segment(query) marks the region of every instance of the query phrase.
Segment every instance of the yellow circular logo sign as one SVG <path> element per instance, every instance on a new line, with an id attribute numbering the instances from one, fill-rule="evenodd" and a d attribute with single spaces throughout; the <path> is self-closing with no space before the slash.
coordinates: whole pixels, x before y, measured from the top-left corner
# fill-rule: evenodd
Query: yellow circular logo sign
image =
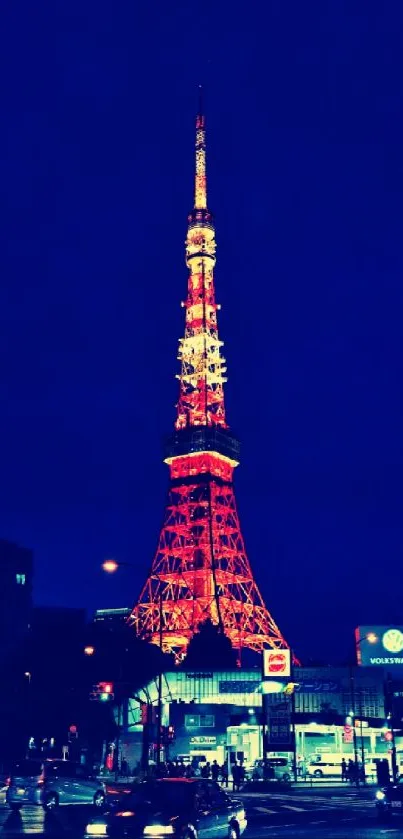
<path id="1" fill-rule="evenodd" d="M 403 649 L 403 633 L 398 629 L 388 629 L 384 634 L 382 638 L 382 642 L 383 646 L 388 652 L 393 653 L 400 653 Z"/>

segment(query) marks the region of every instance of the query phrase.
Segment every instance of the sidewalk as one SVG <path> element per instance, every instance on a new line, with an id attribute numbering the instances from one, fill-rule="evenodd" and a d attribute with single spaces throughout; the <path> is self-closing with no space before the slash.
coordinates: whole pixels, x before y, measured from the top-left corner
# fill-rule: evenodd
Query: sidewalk
<path id="1" fill-rule="evenodd" d="M 355 783 L 352 783 L 334 779 L 319 779 L 311 777 L 308 777 L 304 779 L 298 778 L 297 781 L 292 784 L 295 787 L 324 788 L 333 787 L 337 788 L 356 789 Z M 365 783 L 360 782 L 360 788 L 364 788 L 375 785 L 377 784 L 376 777 L 372 776 L 367 778 Z"/>

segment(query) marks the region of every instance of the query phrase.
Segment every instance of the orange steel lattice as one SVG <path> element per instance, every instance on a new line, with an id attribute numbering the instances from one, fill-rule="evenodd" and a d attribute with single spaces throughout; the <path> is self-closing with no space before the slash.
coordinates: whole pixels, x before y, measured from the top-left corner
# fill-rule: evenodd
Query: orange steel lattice
<path id="1" fill-rule="evenodd" d="M 196 119 L 196 165 L 194 209 L 188 218 L 188 232 L 186 242 L 186 262 L 189 270 L 188 293 L 184 304 L 186 315 L 184 338 L 179 341 L 179 357 L 181 367 L 175 432 L 167 440 L 165 461 L 170 467 L 170 483 L 164 521 L 150 574 L 130 618 L 140 636 L 162 646 L 164 651 L 174 653 L 178 662 L 185 656 L 189 641 L 207 618 L 221 627 L 241 657 L 242 648 L 260 651 L 268 647 L 279 648 L 288 646 L 265 606 L 252 574 L 240 528 L 233 487 L 233 471 L 239 462 L 239 443 L 230 432 L 226 423 L 224 400 L 225 364 L 218 335 L 214 285 L 215 235 L 212 216 L 207 207 L 205 120 L 201 110 Z"/>

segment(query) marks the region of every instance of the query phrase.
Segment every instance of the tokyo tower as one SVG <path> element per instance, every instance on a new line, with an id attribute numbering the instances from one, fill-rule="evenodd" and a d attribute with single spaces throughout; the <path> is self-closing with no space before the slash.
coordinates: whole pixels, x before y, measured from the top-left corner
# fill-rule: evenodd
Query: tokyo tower
<path id="1" fill-rule="evenodd" d="M 196 121 L 196 147 L 194 208 L 188 217 L 186 245 L 186 264 L 189 272 L 187 297 L 183 305 L 185 312 L 185 332 L 179 343 L 179 398 L 174 432 L 166 441 L 165 460 L 170 470 L 170 481 L 164 520 L 151 570 L 130 619 L 140 637 L 162 646 L 163 651 L 174 653 L 177 661 L 184 658 L 190 640 L 207 619 L 218 625 L 230 640 L 240 659 L 243 647 L 259 652 L 268 647 L 279 648 L 288 646 L 267 609 L 254 579 L 246 553 L 237 511 L 233 483 L 233 470 L 239 463 L 239 443 L 231 433 L 226 421 L 224 390 L 226 368 L 217 326 L 217 312 L 220 307 L 215 298 L 214 275 L 216 245 L 213 218 L 207 204 L 205 117 L 200 106 Z"/>

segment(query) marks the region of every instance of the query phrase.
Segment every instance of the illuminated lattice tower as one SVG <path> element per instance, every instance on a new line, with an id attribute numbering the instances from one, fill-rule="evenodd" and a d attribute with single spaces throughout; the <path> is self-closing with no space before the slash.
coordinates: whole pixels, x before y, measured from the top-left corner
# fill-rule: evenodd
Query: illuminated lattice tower
<path id="1" fill-rule="evenodd" d="M 174 432 L 167 440 L 165 458 L 170 470 L 170 483 L 164 520 L 151 570 L 131 617 L 139 636 L 162 645 L 165 652 L 174 652 L 178 661 L 185 656 L 188 642 L 207 618 L 220 626 L 240 655 L 244 647 L 260 652 L 263 648 L 288 646 L 265 606 L 252 574 L 240 527 L 233 486 L 233 471 L 239 462 L 239 443 L 230 432 L 226 421 L 224 400 L 225 364 L 217 329 L 217 312 L 220 307 L 215 301 L 214 274 L 216 244 L 213 219 L 207 205 L 205 119 L 200 111 L 196 119 L 196 164 L 194 209 L 189 216 L 186 244 L 186 263 L 189 270 L 187 298 L 183 305 L 185 309 L 185 333 L 179 344 L 179 398 Z"/>

